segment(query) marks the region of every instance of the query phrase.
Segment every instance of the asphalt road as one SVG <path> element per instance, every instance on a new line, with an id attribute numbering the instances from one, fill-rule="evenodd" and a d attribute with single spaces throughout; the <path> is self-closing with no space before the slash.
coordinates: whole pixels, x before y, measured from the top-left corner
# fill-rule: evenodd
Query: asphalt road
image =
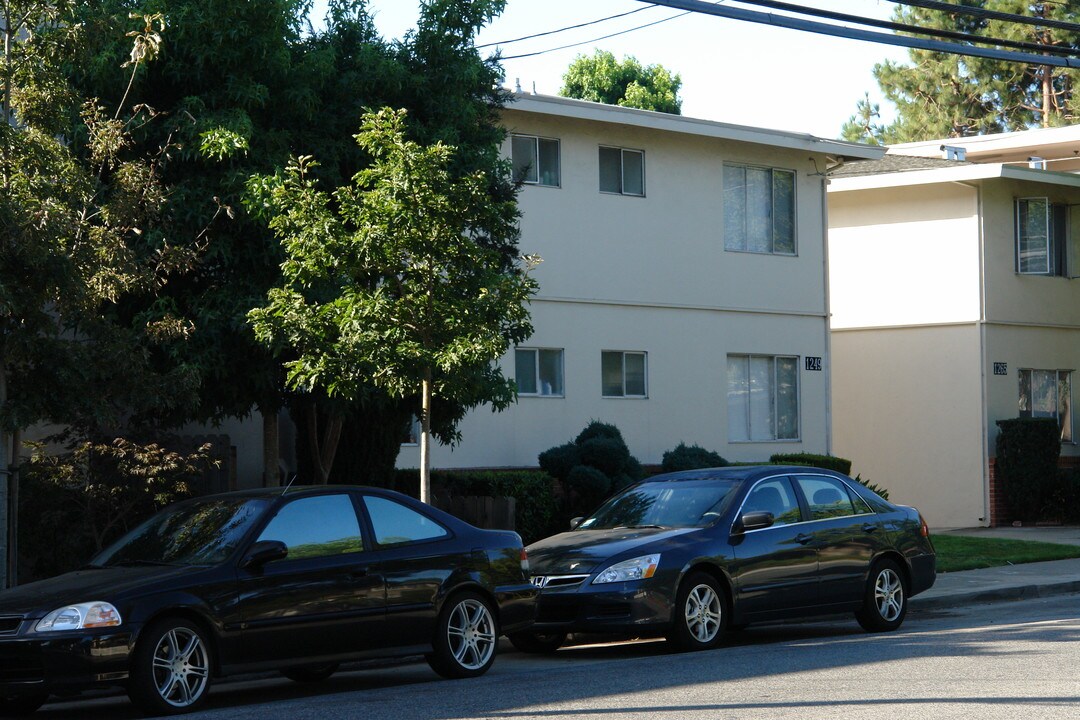
<path id="1" fill-rule="evenodd" d="M 662 642 L 639 642 L 566 648 L 547 658 L 504 651 L 486 677 L 457 681 L 440 680 L 422 663 L 344 672 L 316 686 L 298 685 L 283 679 L 256 679 L 217 685 L 204 712 L 186 716 L 194 720 L 338 720 L 419 720 L 552 718 L 556 720 L 750 718 L 957 718 L 987 720 L 998 718 L 1076 718 L 1080 712 L 1080 594 L 910 615 L 899 632 L 869 636 L 847 619 L 811 624 L 751 628 L 732 637 L 727 646 L 707 653 L 672 654 Z M 136 718 L 125 697 L 48 703 L 35 718 Z"/>

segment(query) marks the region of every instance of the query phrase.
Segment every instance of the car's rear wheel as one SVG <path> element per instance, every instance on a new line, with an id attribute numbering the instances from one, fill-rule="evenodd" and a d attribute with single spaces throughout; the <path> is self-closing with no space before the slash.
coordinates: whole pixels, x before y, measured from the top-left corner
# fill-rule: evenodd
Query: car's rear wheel
<path id="1" fill-rule="evenodd" d="M 0 695 L 0 717 L 20 717 L 29 715 L 33 713 L 43 705 L 48 696 L 46 693 L 33 693 L 35 694 L 13 695 Z"/>
<path id="2" fill-rule="evenodd" d="M 144 629 L 132 656 L 128 694 L 134 704 L 149 715 L 169 715 L 191 712 L 204 702 L 209 690 L 212 664 L 211 650 L 206 632 L 195 623 L 185 619 L 166 618 L 150 625 Z"/>
<path id="3" fill-rule="evenodd" d="M 856 613 L 856 619 L 863 628 L 870 632 L 892 631 L 900 627 L 906 615 L 908 603 L 906 582 L 899 566 L 894 560 L 883 559 L 874 564 L 869 575 L 862 606 Z"/>
<path id="4" fill-rule="evenodd" d="M 488 601 L 479 594 L 472 592 L 462 592 L 454 595 L 447 600 L 439 616 L 433 642 L 433 651 L 426 656 L 428 663 L 438 674 L 448 678 L 474 677 L 484 674 L 494 662 L 498 637 L 497 623 Z"/>
<path id="5" fill-rule="evenodd" d="M 525 631 L 511 634 L 508 636 L 513 646 L 524 653 L 547 654 L 555 652 L 566 642 L 567 633 L 545 633 Z"/>
<path id="6" fill-rule="evenodd" d="M 307 683 L 321 682 L 328 679 L 339 669 L 339 663 L 326 663 L 321 665 L 292 667 L 281 670 L 281 674 L 285 677 L 296 682 Z"/>
<path id="7" fill-rule="evenodd" d="M 680 586 L 676 599 L 674 625 L 668 639 L 678 650 L 689 651 L 710 649 L 718 645 L 722 638 L 724 629 L 726 604 L 726 596 L 718 581 L 708 573 L 696 572 L 688 576 Z"/>

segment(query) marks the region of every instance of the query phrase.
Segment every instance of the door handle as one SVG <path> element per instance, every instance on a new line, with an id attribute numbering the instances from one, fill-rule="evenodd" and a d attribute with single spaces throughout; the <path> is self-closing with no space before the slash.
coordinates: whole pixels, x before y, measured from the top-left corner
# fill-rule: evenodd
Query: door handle
<path id="1" fill-rule="evenodd" d="M 806 545 L 813 540 L 813 536 L 807 534 L 801 533 L 794 538 L 796 542 L 802 545 Z"/>
<path id="2" fill-rule="evenodd" d="M 862 525 L 862 530 L 867 533 L 872 533 L 878 530 L 878 525 L 871 523 L 866 523 Z"/>

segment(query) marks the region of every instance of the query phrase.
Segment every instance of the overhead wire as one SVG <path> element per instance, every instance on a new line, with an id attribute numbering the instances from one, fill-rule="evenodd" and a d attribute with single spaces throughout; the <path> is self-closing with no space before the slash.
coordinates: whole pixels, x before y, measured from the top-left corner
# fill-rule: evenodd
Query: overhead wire
<path id="1" fill-rule="evenodd" d="M 1017 23 L 1068 30 L 1080 33 L 1080 24 L 1064 21 L 1022 15 L 969 6 L 958 5 L 937 0 L 888 0 L 892 3 L 948 12 L 982 18 L 1002 20 Z"/>
<path id="2" fill-rule="evenodd" d="M 626 12 L 609 16 L 595 20 L 581 23 L 543 32 L 533 34 L 507 40 L 477 45 L 475 49 L 483 49 L 499 45 L 505 45 L 522 41 L 546 36 L 584 27 L 631 15 L 640 12 L 656 8 L 656 5 L 650 5 Z"/>
<path id="3" fill-rule="evenodd" d="M 499 59 L 506 60 L 517 59 L 541 55 L 557 51 L 589 44 L 625 34 L 673 20 L 686 15 L 691 14 L 692 11 L 685 11 L 656 21 L 588 40 L 582 41 L 540 51 L 509 56 L 504 56 Z"/>

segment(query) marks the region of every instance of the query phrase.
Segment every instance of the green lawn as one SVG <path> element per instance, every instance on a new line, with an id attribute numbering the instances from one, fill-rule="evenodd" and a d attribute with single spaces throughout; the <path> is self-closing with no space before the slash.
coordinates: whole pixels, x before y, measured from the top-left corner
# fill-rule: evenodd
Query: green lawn
<path id="1" fill-rule="evenodd" d="M 937 553 L 937 567 L 939 572 L 947 572 L 1025 563 L 1046 561 L 1080 557 L 1080 546 L 1019 540 L 996 539 L 950 535 L 933 535 L 932 540 Z"/>

